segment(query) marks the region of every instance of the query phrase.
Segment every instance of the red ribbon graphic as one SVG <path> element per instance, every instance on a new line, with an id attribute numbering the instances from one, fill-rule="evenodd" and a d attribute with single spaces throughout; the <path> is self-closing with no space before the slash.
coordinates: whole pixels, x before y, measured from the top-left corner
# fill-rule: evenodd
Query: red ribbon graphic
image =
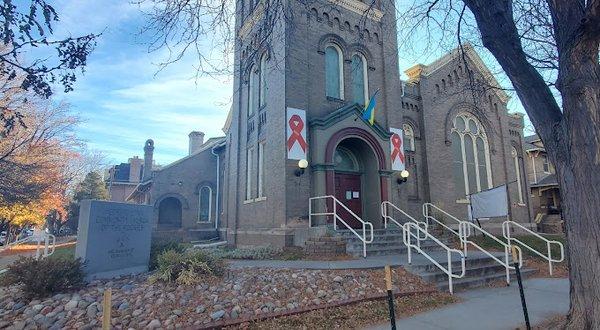
<path id="1" fill-rule="evenodd" d="M 402 145 L 402 141 L 399 135 L 395 133 L 392 136 L 391 141 L 393 148 L 392 155 L 391 153 L 392 163 L 398 158 L 400 159 L 401 163 L 404 163 L 404 158 L 405 160 L 404 154 L 401 149 Z"/>
<path id="2" fill-rule="evenodd" d="M 291 117 L 288 123 L 292 131 L 291 135 L 287 141 L 287 145 L 288 151 L 291 150 L 292 146 L 297 142 L 305 153 L 306 153 L 307 144 L 302 135 L 302 129 L 304 128 L 304 124 L 302 119 L 299 115 L 295 114 L 291 116 Z"/>

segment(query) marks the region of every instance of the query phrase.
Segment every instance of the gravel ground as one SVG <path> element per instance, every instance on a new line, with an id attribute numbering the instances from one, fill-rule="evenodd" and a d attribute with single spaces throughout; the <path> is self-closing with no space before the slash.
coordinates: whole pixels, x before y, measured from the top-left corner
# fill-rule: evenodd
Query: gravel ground
<path id="1" fill-rule="evenodd" d="M 102 312 L 101 304 L 104 290 L 111 286 L 113 299 L 112 322 L 115 329 L 127 328 L 197 328 L 216 321 L 251 317 L 265 313 L 292 311 L 296 309 L 384 293 L 383 270 L 302 270 L 249 268 L 229 271 L 225 277 L 207 279 L 203 284 L 195 286 L 179 286 L 160 283 L 149 284 L 146 275 L 131 277 L 110 281 L 94 281 L 76 292 L 55 295 L 49 298 L 27 301 L 22 296 L 18 287 L 0 288 L 0 328 L 27 329 L 31 328 L 70 329 L 89 329 L 100 327 Z M 413 291 L 426 289 L 431 287 L 417 277 L 408 273 L 401 268 L 396 268 L 393 280 L 401 291 Z"/>

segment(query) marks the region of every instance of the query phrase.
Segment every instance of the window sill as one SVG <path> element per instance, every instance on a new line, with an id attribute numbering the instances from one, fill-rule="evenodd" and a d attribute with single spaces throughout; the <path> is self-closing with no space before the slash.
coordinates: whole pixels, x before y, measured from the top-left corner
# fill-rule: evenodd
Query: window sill
<path id="1" fill-rule="evenodd" d="M 466 199 L 460 199 L 455 201 L 457 202 L 455 203 L 460 204 L 469 204 L 469 201 Z"/>
<path id="2" fill-rule="evenodd" d="M 345 100 L 343 99 L 338 98 L 329 96 L 326 96 L 326 97 L 328 101 L 332 101 L 340 103 L 345 103 Z"/>
<path id="3" fill-rule="evenodd" d="M 254 199 L 250 199 L 249 200 L 245 200 L 244 199 L 243 204 L 249 204 L 254 202 Z"/>
<path id="4" fill-rule="evenodd" d="M 522 207 L 528 206 L 524 203 L 518 203 L 515 205 Z"/>
<path id="5" fill-rule="evenodd" d="M 208 224 L 213 222 L 210 220 L 206 221 L 197 221 L 198 224 Z"/>
<path id="6" fill-rule="evenodd" d="M 254 202 L 258 202 L 265 201 L 267 199 L 264 195 L 263 197 L 259 197 L 254 199 Z"/>

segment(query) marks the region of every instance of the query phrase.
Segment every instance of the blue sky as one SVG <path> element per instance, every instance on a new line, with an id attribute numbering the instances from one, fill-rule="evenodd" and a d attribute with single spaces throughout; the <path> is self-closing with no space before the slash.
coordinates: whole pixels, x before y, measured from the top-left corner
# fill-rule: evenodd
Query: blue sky
<path id="1" fill-rule="evenodd" d="M 166 58 L 164 50 L 148 53 L 144 41 L 136 32 L 144 25 L 144 17 L 139 8 L 125 0 L 84 1 L 80 0 L 59 0 L 54 3 L 62 21 L 56 27 L 58 35 L 69 33 L 73 35 L 103 32 L 96 49 L 89 59 L 85 74 L 80 75 L 74 91 L 67 94 L 57 93 L 55 98 L 67 100 L 84 121 L 78 129 L 78 135 L 88 143 L 89 148 L 102 151 L 111 163 L 126 162 L 130 156 L 143 156 L 142 148 L 146 139 L 151 138 L 155 141 L 155 158 L 158 163 L 164 165 L 187 155 L 188 141 L 187 133 L 197 129 L 206 133 L 206 138 L 223 135 L 221 130 L 231 103 L 232 77 L 202 77 L 196 80 L 194 67 L 197 60 L 194 56 L 186 57 L 157 74 L 157 64 Z M 411 54 L 400 54 L 400 68 L 402 72 L 418 61 L 427 64 L 441 55 L 441 51 L 424 56 L 418 52 Z M 516 99 L 509 103 L 510 110 L 522 112 L 521 107 Z"/>
<path id="2" fill-rule="evenodd" d="M 64 94 L 57 90 L 56 99 L 64 99 L 72 105 L 73 110 L 81 116 L 83 121 L 78 130 L 78 135 L 87 142 L 89 148 L 102 151 L 110 162 L 126 162 L 128 158 L 135 155 L 142 156 L 145 139 L 152 138 L 155 142 L 155 158 L 159 164 L 167 164 L 187 154 L 188 140 L 187 134 L 191 131 L 198 130 L 205 132 L 207 137 L 223 135 L 221 130 L 231 103 L 232 81 L 231 77 L 204 78 L 196 79 L 194 72 L 195 58 L 185 58 L 157 74 L 157 64 L 166 57 L 163 51 L 148 53 L 144 41 L 137 34 L 145 19 L 139 8 L 126 1 L 104 0 L 100 1 L 62 0 L 54 4 L 62 21 L 56 26 L 58 36 L 68 32 L 74 35 L 104 31 L 95 50 L 89 59 L 84 75 L 80 75 L 75 87 L 75 91 Z"/>

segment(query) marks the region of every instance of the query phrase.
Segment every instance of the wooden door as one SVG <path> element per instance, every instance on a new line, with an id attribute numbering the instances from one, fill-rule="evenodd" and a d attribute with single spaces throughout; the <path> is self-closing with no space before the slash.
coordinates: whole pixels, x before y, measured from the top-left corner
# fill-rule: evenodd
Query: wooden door
<path id="1" fill-rule="evenodd" d="M 362 203 L 361 180 L 360 174 L 335 173 L 335 194 L 336 198 L 358 216 L 362 218 Z M 353 216 L 343 208 L 338 206 L 337 211 L 338 215 L 349 225 L 353 228 L 362 228 L 362 224 Z M 344 229 L 345 226 L 341 223 L 340 228 Z"/>

